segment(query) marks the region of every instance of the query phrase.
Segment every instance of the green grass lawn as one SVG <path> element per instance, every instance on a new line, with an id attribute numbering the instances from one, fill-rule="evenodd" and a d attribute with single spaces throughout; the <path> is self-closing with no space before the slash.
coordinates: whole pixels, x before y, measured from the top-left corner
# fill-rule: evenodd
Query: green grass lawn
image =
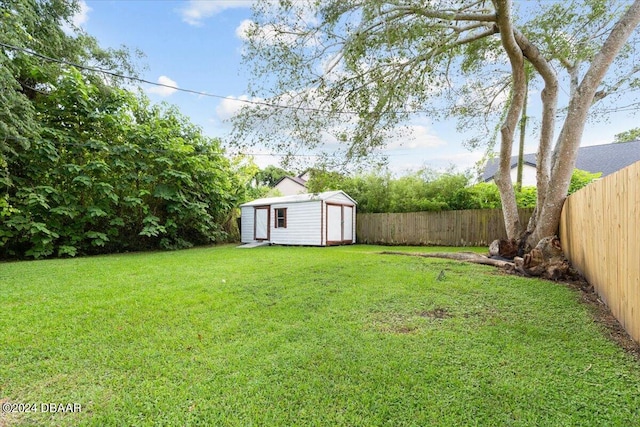
<path id="1" fill-rule="evenodd" d="M 0 414 L 0 425 L 161 425 L 172 426 L 203 425 L 452 426 L 456 425 L 505 426 L 623 426 L 640 425 L 640 363 L 609 341 L 575 291 L 559 284 L 504 275 L 493 268 L 443 260 L 375 254 L 383 248 L 367 246 L 329 248 L 265 247 L 247 250 L 228 246 L 177 251 L 0 264 L 0 400 L 5 403 L 80 403 L 82 412 Z"/>

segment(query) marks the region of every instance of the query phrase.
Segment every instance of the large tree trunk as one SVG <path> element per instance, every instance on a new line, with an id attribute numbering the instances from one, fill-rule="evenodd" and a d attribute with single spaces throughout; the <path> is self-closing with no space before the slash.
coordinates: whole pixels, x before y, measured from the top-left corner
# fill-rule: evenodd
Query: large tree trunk
<path id="1" fill-rule="evenodd" d="M 593 103 L 596 92 L 611 64 L 628 38 L 640 22 L 640 0 L 636 0 L 614 27 L 611 33 L 592 62 L 581 83 L 576 86 L 573 78 L 571 97 L 567 115 L 559 136 L 556 149 L 552 156 L 552 144 L 557 104 L 558 83 L 555 71 L 537 49 L 519 32 L 512 27 L 510 19 L 511 4 L 509 0 L 495 0 L 502 43 L 510 59 L 514 80 L 513 101 L 501 132 L 500 169 L 495 179 L 500 191 L 508 239 L 521 238 L 526 239 L 526 249 L 536 246 L 543 238 L 557 234 L 562 209 L 569 186 L 589 109 Z M 521 111 L 519 94 L 522 87 L 520 64 L 520 57 L 525 57 L 541 75 L 545 83 L 542 93 L 543 112 L 538 159 L 537 179 L 538 193 L 537 208 L 528 225 L 526 232 L 520 237 L 517 220 L 513 219 L 515 208 L 515 196 L 508 171 L 510 167 L 510 160 L 516 111 Z"/>
<path id="2" fill-rule="evenodd" d="M 556 279 L 570 274 L 568 263 L 564 258 L 559 240 L 555 236 L 558 232 L 562 208 L 566 197 L 589 110 L 594 101 L 597 90 L 618 53 L 640 22 L 640 0 L 635 0 L 624 15 L 615 25 L 600 51 L 595 57 L 581 82 L 577 84 L 577 66 L 572 65 L 572 88 L 568 112 L 557 141 L 556 148 L 552 156 L 552 145 L 557 105 L 558 82 L 556 72 L 534 46 L 519 32 L 513 28 L 511 17 L 511 0 L 494 0 L 502 44 L 510 59 L 513 77 L 513 98 L 501 131 L 500 167 L 496 179 L 502 201 L 508 240 L 520 238 L 520 248 L 535 248 L 523 258 L 515 257 L 515 266 L 521 273 Z M 521 110 L 525 90 L 523 61 L 525 57 L 541 75 L 545 83 L 542 93 L 543 112 L 538 159 L 537 179 L 538 193 L 537 206 L 525 232 L 520 236 L 513 187 L 510 177 L 510 162 L 515 124 Z"/>
<path id="3" fill-rule="evenodd" d="M 592 62 L 582 81 L 577 88 L 570 101 L 567 115 L 558 139 L 557 147 L 553 155 L 549 185 L 544 196 L 544 202 L 538 206 L 538 212 L 535 227 L 528 239 L 528 243 L 533 246 L 543 238 L 557 233 L 562 209 L 566 197 L 588 114 L 599 86 L 613 61 L 632 33 L 640 22 L 640 0 L 636 0 L 629 8 L 625 14 L 616 24 L 601 49 Z"/>
<path id="4" fill-rule="evenodd" d="M 513 25 L 510 0 L 494 0 L 497 13 L 497 23 L 500 33 L 502 44 L 509 58 L 511 66 L 513 81 L 510 105 L 504 122 L 501 129 L 501 136 L 499 170 L 495 177 L 495 181 L 500 193 L 505 224 L 508 239 L 516 239 L 520 237 L 521 229 L 513 184 L 511 177 L 511 156 L 515 131 L 523 108 L 527 87 L 526 76 L 524 66 L 524 55 L 516 40 Z"/>
<path id="5" fill-rule="evenodd" d="M 521 33 L 516 31 L 516 39 L 525 56 L 538 72 L 544 81 L 544 87 L 541 93 L 542 109 L 542 117 L 537 158 L 537 169 L 536 173 L 537 185 L 537 207 L 544 206 L 549 186 L 551 172 L 551 159 L 555 126 L 555 118 L 557 110 L 558 88 L 558 80 L 556 72 L 549 62 L 542 56 L 537 48 Z M 526 232 L 522 237 L 525 241 L 520 244 L 527 252 L 538 242 L 532 242 L 533 239 L 526 239 L 536 230 L 541 210 L 536 208 L 529 222 Z"/>

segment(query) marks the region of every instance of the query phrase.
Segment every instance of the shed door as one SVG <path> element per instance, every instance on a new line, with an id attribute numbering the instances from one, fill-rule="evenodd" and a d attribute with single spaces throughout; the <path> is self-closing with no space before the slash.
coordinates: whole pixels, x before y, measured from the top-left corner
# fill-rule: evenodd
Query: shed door
<path id="1" fill-rule="evenodd" d="M 342 206 L 336 205 L 327 205 L 327 242 L 342 242 L 343 230 Z"/>
<path id="2" fill-rule="evenodd" d="M 254 233 L 254 240 L 269 240 L 269 219 L 270 207 L 268 206 L 255 207 Z"/>
<path id="3" fill-rule="evenodd" d="M 343 206 L 343 240 L 352 242 L 353 238 L 353 206 Z"/>

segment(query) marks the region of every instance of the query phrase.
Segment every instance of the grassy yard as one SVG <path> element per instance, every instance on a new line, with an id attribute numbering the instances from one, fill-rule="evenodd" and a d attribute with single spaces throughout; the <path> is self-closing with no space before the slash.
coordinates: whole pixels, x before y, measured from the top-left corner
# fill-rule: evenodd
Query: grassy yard
<path id="1" fill-rule="evenodd" d="M 607 339 L 575 292 L 560 284 L 501 275 L 493 268 L 441 260 L 375 254 L 381 248 L 370 246 L 327 248 L 263 247 L 244 251 L 227 246 L 180 251 L 0 264 L 0 399 L 4 404 L 37 403 L 37 413 L 0 413 L 0 425 L 130 425 L 246 425 L 443 426 L 640 425 L 640 364 Z M 42 413 L 42 404 L 81 404 L 80 413 Z"/>

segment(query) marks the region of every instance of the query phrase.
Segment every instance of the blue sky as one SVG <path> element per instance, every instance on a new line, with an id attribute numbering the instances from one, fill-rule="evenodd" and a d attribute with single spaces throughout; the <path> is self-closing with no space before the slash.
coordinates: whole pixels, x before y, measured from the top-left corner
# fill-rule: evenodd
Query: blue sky
<path id="1" fill-rule="evenodd" d="M 160 0 L 86 0 L 76 22 L 97 39 L 102 47 L 119 47 L 123 44 L 132 49 L 140 49 L 146 56 L 139 63 L 145 67 L 140 76 L 148 80 L 228 98 L 206 97 L 147 85 L 142 87 L 153 101 L 175 104 L 192 122 L 201 126 L 207 135 L 224 139 L 231 126 L 223 121 L 229 118 L 240 104 L 232 100 L 245 97 L 249 77 L 248 68 L 241 63 L 242 40 L 239 29 L 251 16 L 251 1 L 237 0 L 226 1 L 216 0 L 178 1 Z M 421 118 L 411 123 L 415 138 L 404 143 L 392 142 L 387 152 L 391 171 L 400 173 L 425 166 L 441 169 L 454 165 L 461 171 L 474 165 L 483 156 L 483 150 L 469 151 L 461 145 L 466 136 L 456 132 L 455 122 L 433 122 L 427 118 Z M 583 145 L 594 145 L 612 142 L 615 134 L 639 126 L 638 119 L 619 112 L 606 123 L 589 124 L 584 134 Z M 267 155 L 268 151 L 255 146 L 255 160 L 258 165 L 277 164 L 278 158 Z M 534 137 L 530 136 L 531 145 L 524 151 L 535 152 Z M 529 97 L 535 101 L 537 94 L 533 93 Z"/>

